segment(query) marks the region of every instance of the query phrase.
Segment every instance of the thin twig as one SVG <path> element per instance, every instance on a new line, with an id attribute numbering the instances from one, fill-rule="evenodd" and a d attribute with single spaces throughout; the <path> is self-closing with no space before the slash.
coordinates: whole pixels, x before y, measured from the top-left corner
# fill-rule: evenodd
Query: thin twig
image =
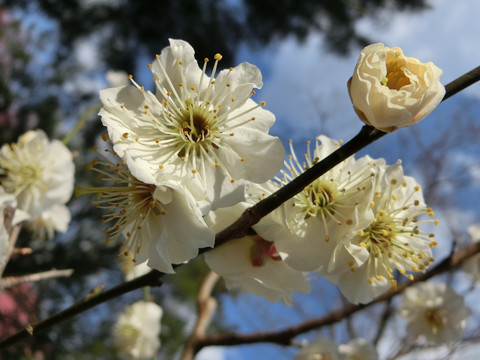
<path id="1" fill-rule="evenodd" d="M 437 275 L 454 269 L 458 267 L 465 261 L 472 256 L 480 252 L 480 243 L 476 243 L 451 255 L 437 265 L 428 272 L 423 274 L 419 274 L 414 280 L 399 285 L 396 289 L 386 293 L 376 298 L 367 304 L 352 305 L 348 305 L 339 310 L 330 312 L 328 315 L 318 318 L 308 320 L 297 325 L 276 331 L 265 331 L 246 334 L 236 333 L 211 335 L 200 341 L 198 345 L 199 350 L 204 347 L 216 345 L 220 346 L 248 344 L 267 342 L 282 345 L 291 345 L 294 338 L 300 334 L 339 322 L 359 311 L 378 303 L 389 300 L 395 296 L 400 294 L 408 287 L 418 282 L 425 281 Z"/>
<path id="2" fill-rule="evenodd" d="M 145 286 L 160 286 L 162 283 L 161 279 L 164 274 L 154 270 L 133 280 L 118 285 L 106 291 L 94 295 L 90 294 L 83 299 L 66 309 L 46 319 L 33 324 L 29 324 L 23 329 L 0 342 L 0 349 L 5 348 L 15 343 L 30 337 L 61 322 L 104 302 Z"/>
<path id="3" fill-rule="evenodd" d="M 197 344 L 199 340 L 205 338 L 206 330 L 210 322 L 217 305 L 217 300 L 210 296 L 220 276 L 211 270 L 205 278 L 199 291 L 197 298 L 197 312 L 198 314 L 196 323 L 188 340 L 184 348 L 182 355 L 181 360 L 192 360 L 197 352 Z"/>
<path id="4" fill-rule="evenodd" d="M 73 137 L 76 133 L 84 127 L 86 122 L 94 113 L 99 111 L 103 104 L 99 103 L 86 109 L 77 122 L 72 130 L 62 139 L 62 143 L 64 144 L 68 144 L 68 143 Z"/>
<path id="5" fill-rule="evenodd" d="M 0 279 L 0 289 L 3 289 L 27 282 L 30 282 L 42 280 L 58 277 L 69 277 L 73 273 L 74 269 L 69 269 L 61 270 L 53 269 L 48 271 L 19 276 L 15 276 L 5 277 Z"/>

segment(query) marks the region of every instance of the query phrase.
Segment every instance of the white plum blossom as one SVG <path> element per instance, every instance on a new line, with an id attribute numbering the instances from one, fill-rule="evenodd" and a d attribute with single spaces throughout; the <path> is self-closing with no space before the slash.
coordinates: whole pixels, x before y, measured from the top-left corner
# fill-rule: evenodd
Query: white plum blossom
<path id="1" fill-rule="evenodd" d="M 174 176 L 180 179 L 198 201 L 207 201 L 215 207 L 231 205 L 243 199 L 243 180 L 259 183 L 265 182 L 279 171 L 284 159 L 284 148 L 279 138 L 268 135 L 268 131 L 275 121 L 274 115 L 262 108 L 264 102 L 257 104 L 251 98 L 254 92 L 253 88 L 262 88 L 262 79 L 259 69 L 254 65 L 246 63 L 216 73 L 221 54 L 216 54 L 211 74 L 207 75 L 208 58 L 204 60 L 203 69 L 199 68 L 192 48 L 186 41 L 170 39 L 170 46 L 166 47 L 150 66 L 156 86 L 155 95 L 132 81 L 135 86 L 129 86 L 106 89 L 100 92 L 103 107 L 99 113 L 113 143 L 115 151 L 127 164 L 133 175 L 141 181 L 151 184 L 165 184 Z"/>
<path id="2" fill-rule="evenodd" d="M 162 308 L 153 302 L 148 301 L 139 301 L 127 307 L 120 315 L 114 327 L 114 333 L 115 343 L 120 353 L 137 360 L 144 359 L 146 360 L 155 357 L 160 347 L 160 342 L 159 337 L 161 328 Z"/>
<path id="3" fill-rule="evenodd" d="M 383 131 L 390 132 L 402 127 L 411 126 L 426 117 L 441 101 L 445 94 L 445 88 L 440 82 L 443 71 L 431 62 L 422 63 L 417 59 L 405 56 L 399 47 L 389 48 L 380 43 L 365 46 L 361 53 L 352 77 L 348 83 L 348 89 L 355 111 L 363 122 Z"/>
<path id="4" fill-rule="evenodd" d="M 329 273 L 321 273 L 328 279 L 339 286 L 342 293 L 351 303 L 365 303 L 392 288 L 396 288 L 395 270 L 412 280 L 414 272 L 424 272 L 433 261 L 431 247 L 435 246 L 434 234 L 425 233 L 421 228 L 422 223 L 431 223 L 438 224 L 438 220 L 431 219 L 434 215 L 433 210 L 425 205 L 421 188 L 413 178 L 403 174 L 403 169 L 399 160 L 395 165 L 389 166 L 377 163 L 378 172 L 376 176 L 373 197 L 369 201 L 368 211 L 373 215 L 368 225 L 350 237 L 344 238 L 335 251 L 335 264 L 332 265 Z M 429 215 L 427 219 L 420 221 L 418 217 L 425 214 Z"/>
<path id="5" fill-rule="evenodd" d="M 145 183 L 134 177 L 122 161 L 115 163 L 105 156 L 99 161 L 95 160 L 87 168 L 100 174 L 99 180 L 111 183 L 111 185 L 95 187 L 77 187 L 77 195 L 86 194 L 96 194 L 96 199 L 91 202 L 95 206 L 106 210 L 110 214 L 103 215 L 101 223 L 110 225 L 103 231 L 107 235 L 106 242 L 115 241 L 120 235 L 124 235 L 125 241 L 120 252 L 126 257 L 134 254 L 134 262 L 139 264 L 148 261 L 147 266 L 169 274 L 174 272 L 172 264 L 180 264 L 197 256 L 199 248 L 214 246 L 214 232 L 208 228 L 202 216 L 201 211 L 192 195 L 181 186 L 179 182 L 175 183 L 172 178 L 168 185 L 155 185 Z"/>
<path id="6" fill-rule="evenodd" d="M 10 232 L 12 227 L 24 221 L 29 219 L 29 215 L 19 209 L 16 209 L 15 195 L 6 193 L 2 186 L 0 186 L 0 277 L 8 261 L 10 244 Z"/>
<path id="7" fill-rule="evenodd" d="M 337 345 L 332 341 L 323 337 L 319 337 L 314 340 L 308 343 L 302 347 L 293 360 L 342 360 L 342 356 L 338 350 Z"/>
<path id="8" fill-rule="evenodd" d="M 465 329 L 467 318 L 471 315 L 471 311 L 465 304 L 464 298 L 453 290 L 448 284 L 444 283 L 425 282 L 417 284 L 405 290 L 398 308 L 399 313 L 407 321 L 407 332 L 409 336 L 416 337 L 423 337 L 429 343 L 441 345 L 450 343 L 461 339 Z"/>
<path id="9" fill-rule="evenodd" d="M 379 358 L 378 353 L 374 345 L 366 340 L 362 338 L 353 339 L 346 344 L 342 344 L 338 346 L 339 353 L 342 355 L 342 360 L 378 360 Z"/>
<path id="10" fill-rule="evenodd" d="M 51 211 L 58 210 L 58 206 L 63 207 L 72 195 L 74 179 L 74 166 L 71 153 L 65 145 L 59 140 L 49 140 L 42 130 L 27 132 L 20 136 L 17 143 L 3 145 L 0 151 L 0 174 L 4 175 L 1 184 L 7 193 L 14 194 L 17 200 L 18 208 L 28 213 L 32 221 L 41 223 L 42 219 L 48 222 L 52 216 Z M 46 227 L 61 231 L 66 229 L 69 219 L 62 209 L 62 213 L 57 215 L 63 219 Z"/>
<path id="11" fill-rule="evenodd" d="M 285 218 L 286 225 L 278 226 L 265 222 L 260 222 L 255 228 L 261 236 L 272 239 L 277 249 L 281 254 L 285 254 L 285 261 L 295 269 L 305 271 L 312 271 L 320 269 L 327 271 L 336 247 L 344 238 L 366 226 L 372 218 L 368 216 L 369 202 L 364 200 L 371 196 L 372 188 L 372 177 L 376 170 L 365 159 L 357 160 L 350 157 L 314 181 L 298 194 L 283 204 L 280 210 L 285 214 L 278 217 Z M 340 147 L 340 143 L 325 136 L 319 136 L 316 140 L 316 146 L 312 155 L 309 145 L 302 163 L 297 157 L 290 142 L 291 152 L 289 160 L 285 163 L 287 170 L 283 172 L 283 178 L 278 180 L 282 183 L 289 182 Z M 248 191 L 253 191 L 251 186 Z"/>
<path id="12" fill-rule="evenodd" d="M 292 305 L 292 292 L 310 293 L 310 285 L 303 272 L 293 269 L 286 264 L 278 253 L 271 239 L 265 239 L 257 235 L 253 235 L 231 240 L 205 253 L 205 260 L 211 270 L 223 277 L 229 290 L 240 290 L 264 297 L 271 302 L 280 301 L 287 305 Z M 245 209 L 249 207 L 249 203 L 240 203 L 232 207 L 222 208 L 210 213 L 207 218 L 214 230 L 220 231 L 237 219 Z"/>

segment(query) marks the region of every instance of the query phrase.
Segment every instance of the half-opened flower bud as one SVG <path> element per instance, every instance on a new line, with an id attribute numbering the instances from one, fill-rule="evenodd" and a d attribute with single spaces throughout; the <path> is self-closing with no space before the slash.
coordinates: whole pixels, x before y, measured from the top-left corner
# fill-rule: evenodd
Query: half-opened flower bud
<path id="1" fill-rule="evenodd" d="M 405 56 L 399 47 L 389 48 L 380 43 L 367 46 L 362 50 L 353 75 L 348 82 L 348 89 L 355 111 L 363 122 L 385 132 L 391 132 L 401 127 L 411 126 L 425 117 L 440 103 L 445 94 L 445 89 L 439 80 L 444 72 L 431 62 L 421 63 L 418 59 Z"/>

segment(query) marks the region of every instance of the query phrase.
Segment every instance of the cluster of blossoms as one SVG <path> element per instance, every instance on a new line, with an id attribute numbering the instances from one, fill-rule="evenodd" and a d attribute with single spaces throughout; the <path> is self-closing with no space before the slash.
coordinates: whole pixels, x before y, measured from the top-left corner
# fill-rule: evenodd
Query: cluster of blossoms
<path id="1" fill-rule="evenodd" d="M 367 156 L 357 159 L 350 157 L 317 179 L 303 190 L 257 224 L 254 228 L 258 235 L 267 240 L 271 241 L 279 255 L 288 266 L 300 272 L 316 272 L 336 284 L 347 299 L 355 303 L 366 303 L 378 295 L 396 286 L 398 273 L 412 279 L 415 272 L 424 271 L 433 260 L 431 248 L 436 245 L 433 234 L 426 233 L 420 228 L 423 223 L 438 223 L 432 210 L 425 205 L 420 187 L 413 178 L 404 175 L 400 162 L 389 166 L 381 159 L 375 160 Z M 251 199 L 261 199 L 283 184 L 289 182 L 337 149 L 341 144 L 324 136 L 318 136 L 313 154 L 309 144 L 303 162 L 299 161 L 291 145 L 291 153 L 282 177 L 276 182 L 272 181 L 261 189 L 254 185 L 249 188 Z"/>
<path id="2" fill-rule="evenodd" d="M 65 205 L 73 193 L 74 173 L 74 167 L 72 154 L 64 144 L 57 140 L 50 141 L 44 132 L 40 130 L 27 132 L 18 138 L 17 143 L 3 145 L 0 150 L 0 179 L 1 191 L 14 196 L 17 209 L 22 211 L 28 215 L 29 219 L 28 225 L 37 235 L 52 238 L 54 231 L 65 232 L 70 221 L 70 212 Z"/>
<path id="3" fill-rule="evenodd" d="M 99 114 L 108 130 L 108 138 L 113 144 L 113 157 L 104 156 L 90 165 L 91 169 L 99 173 L 101 180 L 109 182 L 108 186 L 78 189 L 78 194 L 97 193 L 94 205 L 111 211 L 102 221 L 111 225 L 105 230 L 108 240 L 115 240 L 121 233 L 126 239 L 121 252 L 125 254 L 133 254 L 135 263 L 147 262 L 148 266 L 167 273 L 174 272 L 172 264 L 180 264 L 197 256 L 199 248 L 213 247 L 216 235 L 203 218 L 216 209 L 233 205 L 244 200 L 245 183 L 263 183 L 276 174 L 282 166 L 285 151 L 280 139 L 267 134 L 275 119 L 272 113 L 262 108 L 264 102 L 257 104 L 250 98 L 256 93 L 253 89 L 262 87 L 261 73 L 256 66 L 246 63 L 217 73 L 218 64 L 223 56 L 216 54 L 211 74 L 207 74 L 209 59 L 205 59 L 203 68 L 198 67 L 193 48 L 182 40 L 170 40 L 170 46 L 166 47 L 150 66 L 156 86 L 155 94 L 138 85 L 131 79 L 133 86 L 121 86 L 104 90 L 99 95 L 104 105 Z"/>
<path id="4" fill-rule="evenodd" d="M 373 344 L 368 342 L 362 338 L 353 339 L 348 343 L 337 346 L 333 341 L 323 337 L 319 337 L 302 347 L 295 357 L 295 360 L 378 360 L 378 354 Z"/>
<path id="5" fill-rule="evenodd" d="M 216 73 L 222 55 L 216 53 L 212 71 L 207 75 L 208 58 L 199 68 L 192 46 L 182 40 L 170 40 L 170 46 L 166 47 L 150 66 L 157 92 L 147 91 L 130 77 L 131 85 L 124 85 L 100 91 L 103 107 L 99 113 L 108 131 L 102 139 L 112 141 L 113 149 L 88 166 L 107 186 L 78 188 L 78 194 L 95 193 L 97 197 L 93 204 L 110 212 L 101 219 L 106 225 L 107 241 L 115 240 L 121 235 L 126 238 L 120 252 L 137 264 L 143 263 L 162 272 L 174 273 L 173 264 L 180 264 L 197 256 L 199 249 L 214 246 L 216 232 L 228 226 L 246 209 L 295 178 L 337 149 L 341 144 L 324 136 L 318 136 L 313 154 L 309 146 L 302 162 L 298 160 L 292 146 L 283 177 L 272 180 L 284 163 L 284 149 L 279 139 L 267 134 L 276 117 L 250 98 L 262 84 L 259 68 L 247 63 Z M 307 273 L 320 274 L 336 284 L 350 302 L 363 303 L 396 286 L 398 273 L 413 279 L 413 273 L 425 270 L 432 261 L 433 235 L 420 230 L 422 223 L 437 221 L 419 219 L 420 215 L 435 216 L 424 203 L 420 187 L 413 178 L 404 175 L 400 162 L 389 167 L 384 160 L 365 156 L 359 159 L 349 158 L 316 180 L 253 227 L 255 234 L 228 242 L 205 254 L 207 264 L 226 279 L 227 286 L 291 304 L 293 291 L 304 293 L 311 291 Z M 443 96 L 444 90 L 437 89 L 441 72 L 432 64 L 423 64 L 403 56 L 399 49 L 390 49 L 377 44 L 364 50 L 349 85 L 350 94 L 356 110 L 367 123 L 387 131 L 416 122 L 430 112 Z M 375 121 L 392 114 L 370 113 L 357 101 L 363 82 L 377 82 L 370 90 L 382 92 L 385 98 L 404 97 L 404 104 L 394 99 L 391 108 L 407 107 L 407 101 L 413 101 L 409 112 L 396 115 L 396 127 Z M 367 92 L 367 104 L 374 108 L 373 100 L 379 96 Z M 381 70 L 369 75 L 365 69 L 373 66 Z M 399 120 L 410 116 L 410 123 Z"/>

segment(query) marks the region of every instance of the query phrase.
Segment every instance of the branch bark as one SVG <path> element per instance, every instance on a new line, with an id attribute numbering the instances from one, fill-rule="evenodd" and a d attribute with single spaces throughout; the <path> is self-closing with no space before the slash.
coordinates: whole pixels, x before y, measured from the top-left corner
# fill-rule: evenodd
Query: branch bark
<path id="1" fill-rule="evenodd" d="M 74 269 L 67 269 L 61 270 L 54 269 L 43 272 L 30 274 L 26 275 L 5 277 L 0 279 L 0 289 L 3 289 L 27 282 L 43 280 L 51 278 L 60 277 L 69 277 L 73 273 Z"/>
<path id="2" fill-rule="evenodd" d="M 25 328 L 19 331 L 11 336 L 0 342 L 0 350 L 36 334 L 89 309 L 104 302 L 145 286 L 159 286 L 163 283 L 161 279 L 164 274 L 154 270 L 142 276 L 127 282 L 118 285 L 104 292 L 97 293 L 88 295 L 83 299 L 66 309 L 44 320 L 31 324 L 26 325 Z"/>
<path id="3" fill-rule="evenodd" d="M 217 305 L 217 300 L 210 296 L 216 284 L 219 279 L 219 275 L 212 271 L 207 274 L 197 296 L 197 320 L 193 330 L 184 348 L 182 355 L 181 360 L 192 360 L 196 353 L 196 345 L 200 339 L 205 338 L 206 330 L 211 320 Z"/>
<path id="4" fill-rule="evenodd" d="M 348 305 L 325 316 L 305 321 L 297 325 L 276 331 L 265 331 L 246 334 L 236 333 L 211 335 L 198 342 L 197 347 L 198 351 L 207 346 L 225 346 L 260 343 L 267 342 L 282 345 L 291 345 L 294 338 L 298 335 L 342 321 L 353 314 L 373 305 L 382 302 L 387 301 L 400 294 L 408 287 L 416 283 L 427 280 L 435 276 L 445 272 L 450 271 L 458 267 L 465 261 L 472 256 L 480 252 L 480 243 L 476 243 L 468 247 L 453 253 L 428 272 L 418 275 L 414 280 L 398 285 L 397 289 L 393 290 L 378 297 L 368 304 Z"/>

